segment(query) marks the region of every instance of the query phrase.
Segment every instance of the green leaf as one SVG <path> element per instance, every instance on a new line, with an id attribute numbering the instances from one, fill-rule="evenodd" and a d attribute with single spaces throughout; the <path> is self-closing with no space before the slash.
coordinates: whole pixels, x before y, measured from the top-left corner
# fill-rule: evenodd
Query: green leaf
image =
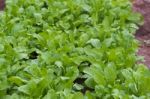
<path id="1" fill-rule="evenodd" d="M 84 97 L 82 93 L 78 92 L 76 93 L 75 93 L 72 99 L 84 99 Z"/>
<path id="2" fill-rule="evenodd" d="M 17 76 L 12 76 L 7 79 L 12 83 L 16 84 L 17 85 L 21 85 L 25 83 L 27 83 L 27 81 Z"/>
<path id="3" fill-rule="evenodd" d="M 97 84 L 101 85 L 105 85 L 106 83 L 102 69 L 99 67 L 90 67 L 92 68 L 87 68 L 84 70 L 84 74 L 85 73 L 91 76 Z"/>
<path id="4" fill-rule="evenodd" d="M 91 77 L 89 77 L 85 82 L 86 85 L 91 88 L 94 88 L 96 84 L 93 78 Z"/>
<path id="5" fill-rule="evenodd" d="M 0 44 L 0 52 L 4 51 L 4 45 Z"/>
<path id="6" fill-rule="evenodd" d="M 113 84 L 114 83 L 116 78 L 117 78 L 117 71 L 115 66 L 113 65 L 115 64 L 109 63 L 107 67 L 104 68 L 104 72 L 106 80 L 111 83 Z"/>
<path id="7" fill-rule="evenodd" d="M 73 86 L 74 89 L 76 90 L 80 90 L 84 88 L 82 85 L 75 83 Z"/>
<path id="8" fill-rule="evenodd" d="M 42 98 L 45 99 L 58 99 L 57 96 L 56 92 L 53 90 L 49 90 L 47 94 Z"/>
<path id="9" fill-rule="evenodd" d="M 25 94 L 32 96 L 32 92 L 34 92 L 35 91 L 37 87 L 35 82 L 33 81 L 28 82 L 26 85 L 19 86 L 21 87 L 18 88 L 18 92 L 19 91 Z"/>
<path id="10" fill-rule="evenodd" d="M 100 48 L 101 44 L 99 39 L 89 39 L 91 40 L 87 41 L 87 44 L 91 44 L 92 46 L 96 48 Z"/>

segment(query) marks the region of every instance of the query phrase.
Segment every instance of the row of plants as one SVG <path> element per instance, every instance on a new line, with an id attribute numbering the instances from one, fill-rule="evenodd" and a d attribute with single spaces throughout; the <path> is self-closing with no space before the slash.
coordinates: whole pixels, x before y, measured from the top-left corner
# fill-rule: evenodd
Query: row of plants
<path id="1" fill-rule="evenodd" d="M 0 14 L 0 98 L 3 99 L 150 99 L 150 72 L 148 68 L 141 64 L 136 64 L 139 58 L 136 54 L 138 47 L 138 42 L 134 39 L 134 34 L 136 30 L 141 23 L 141 19 L 140 15 L 132 11 L 130 0 L 6 0 L 6 10 Z"/>

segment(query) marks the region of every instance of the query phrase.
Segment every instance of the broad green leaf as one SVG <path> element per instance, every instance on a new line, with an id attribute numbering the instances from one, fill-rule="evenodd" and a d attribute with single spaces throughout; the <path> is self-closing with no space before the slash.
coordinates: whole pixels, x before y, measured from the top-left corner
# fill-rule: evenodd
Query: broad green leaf
<path id="1" fill-rule="evenodd" d="M 115 64 L 109 63 L 107 67 L 104 68 L 104 72 L 106 80 L 111 83 L 113 84 L 114 83 L 116 78 L 117 78 L 117 71 L 115 66 L 113 65 Z"/>
<path id="2" fill-rule="evenodd" d="M 27 83 L 27 81 L 17 76 L 12 76 L 7 79 L 12 83 L 16 84 L 17 85 L 21 85 L 25 83 Z"/>
<path id="3" fill-rule="evenodd" d="M 45 99 L 58 99 L 57 96 L 56 92 L 53 90 L 49 90 L 47 94 L 42 98 Z"/>
<path id="4" fill-rule="evenodd" d="M 84 97 L 82 93 L 78 92 L 76 93 L 75 93 L 72 99 L 84 99 Z"/>
<path id="5" fill-rule="evenodd" d="M 28 95 L 32 96 L 32 92 L 34 92 L 36 90 L 37 86 L 35 82 L 33 81 L 28 82 L 26 85 L 24 85 L 20 86 L 18 89 L 18 91 Z"/>
<path id="6" fill-rule="evenodd" d="M 96 48 L 100 48 L 101 44 L 99 39 L 89 39 L 91 40 L 87 41 L 87 45 L 89 43 L 90 44 L 94 47 Z"/>
<path id="7" fill-rule="evenodd" d="M 91 76 L 97 84 L 101 85 L 105 85 L 106 83 L 103 72 L 100 67 L 90 67 L 92 68 L 88 68 L 84 70 L 84 74 L 85 73 Z"/>

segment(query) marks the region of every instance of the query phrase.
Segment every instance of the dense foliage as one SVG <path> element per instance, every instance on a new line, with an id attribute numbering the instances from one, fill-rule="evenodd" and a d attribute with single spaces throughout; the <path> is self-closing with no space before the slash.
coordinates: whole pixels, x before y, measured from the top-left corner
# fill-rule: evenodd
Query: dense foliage
<path id="1" fill-rule="evenodd" d="M 150 99 L 150 71 L 143 65 L 136 64 L 138 57 L 137 59 L 136 53 L 138 45 L 133 34 L 137 28 L 137 25 L 140 21 L 140 16 L 132 11 L 131 4 L 128 0 L 6 0 L 7 6 L 4 12 L 1 12 L 0 19 L 0 98 L 3 99 Z"/>

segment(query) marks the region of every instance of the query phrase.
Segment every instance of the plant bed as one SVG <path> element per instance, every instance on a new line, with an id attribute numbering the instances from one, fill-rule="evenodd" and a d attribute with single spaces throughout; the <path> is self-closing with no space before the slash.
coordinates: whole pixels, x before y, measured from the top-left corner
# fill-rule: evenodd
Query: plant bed
<path id="1" fill-rule="evenodd" d="M 150 99 L 150 72 L 148 68 L 141 64 L 136 64 L 139 58 L 136 54 L 138 49 L 138 43 L 134 36 L 137 26 L 141 22 L 141 18 L 139 14 L 132 11 L 132 4 L 127 0 L 29 0 L 6 0 L 6 9 L 0 16 L 0 90 L 0 98 L 3 99 L 138 99 Z"/>

